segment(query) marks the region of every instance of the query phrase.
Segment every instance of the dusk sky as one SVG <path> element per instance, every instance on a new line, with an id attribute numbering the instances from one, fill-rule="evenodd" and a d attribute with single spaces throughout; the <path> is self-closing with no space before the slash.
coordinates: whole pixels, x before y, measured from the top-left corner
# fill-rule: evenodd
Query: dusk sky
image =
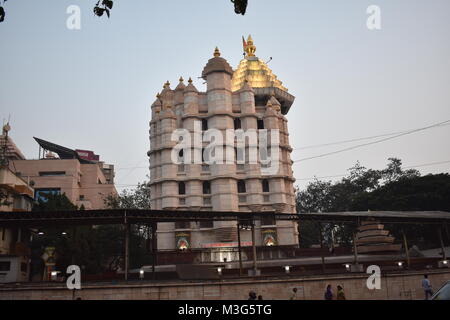
<path id="1" fill-rule="evenodd" d="M 198 78 L 216 46 L 234 69 L 242 58 L 242 36 L 252 35 L 257 48 L 256 55 L 266 62 L 272 57 L 269 66 L 296 99 L 288 115 L 293 160 L 308 158 L 376 140 L 363 140 L 349 143 L 310 148 L 304 147 L 400 132 L 429 126 L 450 119 L 450 1 L 446 0 L 276 0 L 250 0 L 246 16 L 236 15 L 230 0 L 174 0 L 170 1 L 116 0 L 110 18 L 94 16 L 92 9 L 97 0 L 10 0 L 5 3 L 6 21 L 0 24 L 0 117 L 6 121 L 9 116 L 12 129 L 10 135 L 28 159 L 38 158 L 38 146 L 33 136 L 72 148 L 93 150 L 106 162 L 116 165 L 116 183 L 119 190 L 132 186 L 147 179 L 148 165 L 150 106 L 167 79 L 175 89 L 179 77 L 193 78 L 198 91 L 205 91 L 203 80 Z M 321 177 L 342 175 L 359 160 L 367 168 L 382 169 L 390 156 L 401 158 L 406 167 L 429 164 L 418 168 L 423 173 L 450 172 L 450 124 L 341 153 L 295 163 L 293 168 L 297 184 L 303 188 L 313 176 Z M 81 9 L 81 30 L 68 30 L 66 8 L 71 5 L 79 5 Z M 369 5 L 378 5 L 381 9 L 381 30 L 369 30 L 366 25 Z"/>

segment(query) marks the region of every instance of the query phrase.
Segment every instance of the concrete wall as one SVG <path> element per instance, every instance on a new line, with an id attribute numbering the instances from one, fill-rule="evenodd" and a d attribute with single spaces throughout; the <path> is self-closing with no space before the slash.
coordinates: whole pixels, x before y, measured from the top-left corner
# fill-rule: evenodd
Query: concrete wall
<path id="1" fill-rule="evenodd" d="M 82 286 L 81 290 L 75 292 L 75 297 L 80 297 L 85 300 L 96 299 L 126 299 L 163 300 L 167 299 L 174 300 L 180 299 L 195 300 L 246 300 L 249 290 L 254 290 L 258 295 L 262 295 L 265 300 L 289 299 L 293 287 L 298 288 L 298 299 L 305 300 L 322 300 L 324 291 L 327 284 L 331 284 L 335 292 L 337 284 L 344 287 L 347 299 L 352 300 L 412 300 L 424 298 L 421 283 L 423 272 L 403 272 L 405 273 L 391 274 L 382 276 L 381 290 L 370 290 L 366 288 L 367 274 L 348 274 L 332 276 L 320 276 L 271 280 L 231 280 L 211 282 L 186 283 L 180 282 L 175 283 L 143 284 L 136 283 L 124 285 Z M 5 300 L 31 299 L 35 300 L 42 299 L 46 300 L 55 299 L 72 299 L 74 293 L 61 286 L 52 288 L 35 287 L 31 289 L 22 284 L 20 288 L 12 288 L 0 287 L 0 299 Z M 430 280 L 435 290 L 450 279 L 450 270 L 427 271 Z"/>

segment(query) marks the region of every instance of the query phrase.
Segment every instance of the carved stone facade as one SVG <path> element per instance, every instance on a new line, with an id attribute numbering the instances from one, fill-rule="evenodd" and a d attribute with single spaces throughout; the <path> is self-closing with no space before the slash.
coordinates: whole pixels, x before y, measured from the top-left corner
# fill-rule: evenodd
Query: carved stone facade
<path id="1" fill-rule="evenodd" d="M 250 37 L 244 45 L 247 54 L 235 72 L 216 48 L 214 55 L 203 69 L 202 76 L 207 86 L 206 92 L 199 92 L 190 78 L 186 86 L 182 77 L 173 91 L 168 81 L 151 107 L 152 117 L 150 124 L 150 176 L 152 209 L 167 210 L 181 210 L 210 211 L 269 212 L 295 213 L 295 205 L 291 153 L 286 115 L 295 99 L 281 83 L 263 61 L 254 56 L 255 47 Z M 219 248 L 236 246 L 237 236 L 236 222 L 215 221 L 211 223 L 158 223 L 158 249 Z M 223 145 L 223 154 L 233 154 L 233 162 L 207 164 L 205 149 L 210 142 L 202 142 L 202 133 L 214 128 L 225 136 L 229 129 L 257 132 L 278 130 L 279 134 L 278 159 L 272 158 L 271 164 L 279 169 L 269 174 L 263 173 L 258 146 L 247 143 L 242 154 L 238 156 L 235 140 L 224 140 Z M 257 223 L 256 245 L 298 245 L 297 224 L 289 221 L 262 221 Z M 189 150 L 189 157 L 184 149 L 176 156 L 185 163 L 173 162 L 173 150 L 179 141 L 172 141 L 172 133 L 178 129 L 187 129 L 195 143 Z M 242 231 L 241 241 L 248 244 L 251 238 L 250 231 Z M 249 154 L 256 150 L 258 163 L 249 162 Z M 185 161 L 190 158 L 202 161 Z"/>

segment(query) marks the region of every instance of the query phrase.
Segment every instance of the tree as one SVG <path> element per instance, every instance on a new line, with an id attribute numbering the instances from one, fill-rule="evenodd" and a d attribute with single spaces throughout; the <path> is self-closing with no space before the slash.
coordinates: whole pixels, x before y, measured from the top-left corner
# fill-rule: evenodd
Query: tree
<path id="1" fill-rule="evenodd" d="M 101 17 L 106 14 L 107 17 L 109 18 L 114 5 L 114 1 L 110 0 L 98 0 L 94 7 L 93 11 L 96 16 Z M 235 13 L 245 15 L 248 4 L 248 0 L 230 0 L 234 5 Z M 0 22 L 4 21 L 6 13 L 3 6 L 7 0 L 0 0 Z"/>
<path id="2" fill-rule="evenodd" d="M 150 186 L 148 182 L 138 183 L 137 188 L 130 190 L 124 190 L 118 195 L 109 195 L 105 200 L 106 207 L 112 209 L 150 209 Z M 151 263 L 152 259 L 148 254 L 150 249 L 151 237 L 151 226 L 147 225 L 132 225 L 130 229 L 130 267 L 141 267 L 142 265 Z M 124 233 L 123 226 L 100 226 L 98 231 L 111 234 L 123 244 L 124 238 Z M 120 259 L 122 256 L 121 254 L 116 258 Z M 120 248 L 117 252 L 121 253 Z"/>
<path id="3" fill-rule="evenodd" d="M 136 188 L 132 190 L 124 190 L 118 195 L 108 195 L 104 200 L 106 208 L 117 209 L 150 209 L 150 187 L 148 182 L 138 183 Z"/>
<path id="4" fill-rule="evenodd" d="M 389 182 L 370 193 L 361 194 L 353 204 L 353 210 L 367 210 L 406 211 L 443 211 L 450 212 L 450 174 L 441 174 L 420 176 L 406 172 L 404 176 L 400 176 L 395 180 Z M 398 239 L 402 239 L 403 232 L 412 244 L 424 249 L 434 247 L 440 247 L 440 242 L 438 228 L 433 225 L 418 225 L 416 224 L 402 225 L 393 224 L 385 227 Z"/>
<path id="5" fill-rule="evenodd" d="M 437 210 L 450 211 L 450 178 L 449 174 L 421 176 L 417 170 L 403 170 L 401 159 L 390 158 L 386 168 L 382 170 L 367 169 L 357 162 L 355 166 L 349 170 L 349 175 L 334 183 L 316 180 L 310 183 L 305 190 L 297 192 L 297 202 L 298 212 L 331 212 L 376 210 L 417 211 Z M 391 231 L 397 239 L 401 239 L 404 232 L 413 243 L 423 248 L 439 245 L 436 228 L 422 225 L 390 225 L 386 228 Z M 332 237 L 331 233 L 333 230 L 334 240 L 341 245 L 350 245 L 355 227 L 349 224 L 322 224 L 325 242 L 330 242 Z M 318 227 L 304 222 L 299 226 L 301 245 L 310 245 L 311 243 L 302 238 L 302 233 L 313 234 L 318 231 Z"/>

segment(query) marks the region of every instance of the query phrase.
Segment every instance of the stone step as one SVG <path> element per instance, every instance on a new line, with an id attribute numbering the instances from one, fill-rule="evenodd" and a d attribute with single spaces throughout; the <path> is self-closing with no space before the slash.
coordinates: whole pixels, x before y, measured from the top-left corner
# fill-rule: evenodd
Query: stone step
<path id="1" fill-rule="evenodd" d="M 357 239 L 361 239 L 366 237 L 375 236 L 387 236 L 389 235 L 389 231 L 387 230 L 383 230 L 377 229 L 375 230 L 369 230 L 357 233 L 356 236 Z"/>
<path id="2" fill-rule="evenodd" d="M 371 236 L 373 237 L 368 237 L 356 240 L 356 244 L 358 245 L 375 244 L 391 244 L 394 242 L 395 238 L 391 236 Z"/>
<path id="3" fill-rule="evenodd" d="M 370 224 L 372 225 L 368 225 L 360 226 L 358 227 L 358 231 L 361 232 L 371 230 L 382 230 L 384 229 L 384 225 L 382 224 Z"/>
<path id="4" fill-rule="evenodd" d="M 361 225 L 367 225 L 376 224 L 380 224 L 380 221 L 370 220 L 366 220 L 364 221 L 363 222 L 362 220 Z"/>

